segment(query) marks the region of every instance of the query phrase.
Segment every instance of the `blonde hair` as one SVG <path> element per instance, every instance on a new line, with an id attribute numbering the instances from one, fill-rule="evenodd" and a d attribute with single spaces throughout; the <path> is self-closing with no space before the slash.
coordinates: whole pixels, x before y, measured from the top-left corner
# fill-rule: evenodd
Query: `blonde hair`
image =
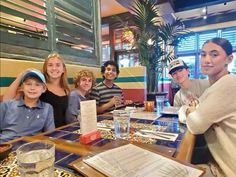
<path id="1" fill-rule="evenodd" d="M 58 59 L 62 62 L 64 70 L 64 74 L 63 72 L 60 79 L 60 84 L 61 88 L 65 89 L 69 94 L 70 91 L 67 78 L 67 71 L 65 63 L 63 58 L 57 53 L 52 53 L 50 54 L 49 54 L 47 58 L 45 60 L 43 66 L 43 73 L 47 82 L 49 82 L 50 79 L 48 74 L 47 71 L 47 66 L 49 59 L 53 58 L 57 58 Z"/>
<path id="2" fill-rule="evenodd" d="M 85 70 L 82 70 L 76 73 L 75 77 L 73 78 L 74 82 L 74 85 L 76 89 L 78 87 L 77 83 L 79 82 L 82 77 L 88 77 L 92 79 L 92 87 L 95 85 L 96 79 L 93 73 L 94 72 L 92 72 L 89 70 L 83 69 Z"/>

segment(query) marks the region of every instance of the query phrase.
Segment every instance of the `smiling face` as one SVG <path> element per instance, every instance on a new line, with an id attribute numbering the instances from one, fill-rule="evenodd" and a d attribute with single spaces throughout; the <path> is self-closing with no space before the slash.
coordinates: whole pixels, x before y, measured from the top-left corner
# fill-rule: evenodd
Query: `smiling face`
<path id="1" fill-rule="evenodd" d="M 105 70 L 103 74 L 104 78 L 109 81 L 113 81 L 117 76 L 117 70 L 115 66 L 113 65 L 107 65 L 109 66 L 105 67 Z"/>
<path id="2" fill-rule="evenodd" d="M 172 73 L 171 75 L 172 77 L 175 81 L 175 82 L 179 84 L 183 84 L 185 81 L 189 79 L 189 70 L 185 68 L 181 68 L 183 69 L 179 69 Z"/>
<path id="3" fill-rule="evenodd" d="M 24 93 L 24 96 L 29 99 L 38 99 L 43 92 L 45 92 L 46 88 L 45 84 L 42 83 L 42 82 L 35 78 L 30 78 L 32 77 L 28 78 L 24 81 L 22 85 L 22 89 Z"/>
<path id="4" fill-rule="evenodd" d="M 50 79 L 60 79 L 65 70 L 64 66 L 62 61 L 56 57 L 51 57 L 53 58 L 48 59 L 47 64 L 47 73 Z"/>
<path id="5" fill-rule="evenodd" d="M 231 62 L 233 58 L 232 55 L 227 55 L 224 49 L 220 46 L 212 42 L 209 42 L 204 45 L 201 52 L 201 68 L 203 73 L 209 76 L 209 78 L 214 78 L 218 79 L 223 75 L 228 72 L 227 69 L 227 65 Z"/>
<path id="6" fill-rule="evenodd" d="M 93 83 L 93 81 L 91 77 L 88 77 L 84 76 L 82 77 L 81 77 L 79 81 L 77 83 L 78 89 L 79 89 L 83 92 L 89 92 L 91 90 Z"/>

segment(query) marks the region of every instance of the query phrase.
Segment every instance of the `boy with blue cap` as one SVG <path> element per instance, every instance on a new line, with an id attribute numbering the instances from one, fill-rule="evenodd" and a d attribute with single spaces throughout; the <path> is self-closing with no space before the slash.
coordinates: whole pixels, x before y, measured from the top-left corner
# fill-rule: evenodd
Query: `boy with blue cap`
<path id="1" fill-rule="evenodd" d="M 34 134 L 51 130 L 55 129 L 53 114 L 53 109 L 51 105 L 47 103 L 43 102 L 39 100 L 40 95 L 46 90 L 46 83 L 44 75 L 40 71 L 36 70 L 28 70 L 23 74 L 21 81 L 21 89 L 25 95 L 19 100 L 12 100 L 4 101 L 0 103 L 0 108 L 1 112 L 0 117 L 0 143 L 19 137 L 24 136 L 34 135 Z"/>

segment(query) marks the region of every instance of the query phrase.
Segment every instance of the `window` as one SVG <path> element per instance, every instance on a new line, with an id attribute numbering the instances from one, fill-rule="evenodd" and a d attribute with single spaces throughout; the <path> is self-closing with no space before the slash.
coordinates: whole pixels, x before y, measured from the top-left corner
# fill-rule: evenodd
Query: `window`
<path id="1" fill-rule="evenodd" d="M 200 55 L 198 56 L 199 58 L 198 62 L 199 60 L 198 70 L 199 68 L 199 73 L 197 78 L 202 79 L 207 79 L 208 77 L 208 76 L 202 73 L 201 68 L 201 63 L 200 59 L 201 61 L 201 56 Z"/>
<path id="2" fill-rule="evenodd" d="M 103 45 L 102 46 L 102 61 L 103 63 L 109 60 L 110 60 L 110 46 L 107 44 Z"/>
<path id="3" fill-rule="evenodd" d="M 236 27 L 232 27 L 230 28 L 222 29 L 207 31 L 196 33 L 187 34 L 182 40 L 179 45 L 176 49 L 176 54 L 178 58 L 181 58 L 189 65 L 190 69 L 190 77 L 193 78 L 199 78 L 203 79 L 207 78 L 207 76 L 201 73 L 200 64 L 200 51 L 202 46 L 205 41 L 215 37 L 220 37 L 225 38 L 229 40 L 233 46 L 234 55 L 234 59 L 230 65 L 229 63 L 228 69 L 231 73 L 236 74 Z"/>
<path id="4" fill-rule="evenodd" d="M 1 37 L 0 42 L 3 49 L 1 52 L 5 52 L 10 59 L 13 56 L 24 55 L 25 59 L 40 58 L 43 60 L 50 52 L 55 51 L 63 55 L 67 62 L 79 62 L 89 64 L 97 64 L 99 60 L 100 52 L 98 31 L 99 23 L 98 8 L 99 2 L 95 0 L 69 0 L 65 1 L 59 0 L 48 1 L 44 0 L 36 0 L 32 1 L 26 0 L 19 0 L 3 1 L 1 0 L 1 18 L 0 16 L 1 24 L 0 29 Z"/>
<path id="5" fill-rule="evenodd" d="M 230 72 L 235 75 L 236 75 L 236 52 L 234 52 L 233 55 L 233 60 L 228 66 L 228 68 L 229 72 Z"/>
<path id="6" fill-rule="evenodd" d="M 185 53 L 194 52 L 197 48 L 197 43 L 196 36 L 195 34 L 192 34 L 188 35 L 183 39 L 182 40 L 179 44 L 177 48 L 177 52 L 178 54 Z"/>
<path id="7" fill-rule="evenodd" d="M 198 49 L 201 49 L 203 44 L 208 40 L 212 38 L 217 37 L 217 31 L 211 31 L 209 32 L 199 33 L 198 39 L 199 43 L 198 41 L 199 44 Z"/>
<path id="8" fill-rule="evenodd" d="M 110 60 L 111 54 L 110 39 L 109 34 L 110 36 L 109 27 L 110 29 L 109 24 L 103 24 L 101 29 L 102 31 L 102 63 L 106 62 L 106 61 Z"/>
<path id="9" fill-rule="evenodd" d="M 139 65 L 138 56 L 138 54 L 136 53 L 130 53 L 126 54 L 118 54 L 118 59 L 119 67 L 124 67 L 137 66 Z"/>
<path id="10" fill-rule="evenodd" d="M 195 62 L 195 56 L 180 56 L 182 57 L 178 57 L 183 60 L 189 68 L 190 74 L 190 78 L 195 78 L 194 73 L 195 75 L 195 65 L 196 67 Z"/>
<path id="11" fill-rule="evenodd" d="M 138 53 L 135 50 L 133 46 L 134 38 L 133 32 L 129 29 L 121 28 L 122 29 L 117 29 L 114 31 L 115 37 L 115 59 L 118 63 L 120 67 L 124 67 L 137 66 L 139 65 L 138 57 Z"/>
<path id="12" fill-rule="evenodd" d="M 232 44 L 234 49 L 236 50 L 236 28 L 228 28 L 230 29 L 226 29 L 222 30 L 222 37 L 228 39 L 231 43 Z"/>

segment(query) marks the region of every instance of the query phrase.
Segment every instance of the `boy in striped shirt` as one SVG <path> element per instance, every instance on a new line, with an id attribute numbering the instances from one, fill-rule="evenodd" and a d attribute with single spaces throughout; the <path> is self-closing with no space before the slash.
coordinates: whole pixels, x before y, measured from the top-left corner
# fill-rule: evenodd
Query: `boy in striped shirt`
<path id="1" fill-rule="evenodd" d="M 101 68 L 101 72 L 104 80 L 93 88 L 90 94 L 90 99 L 94 99 L 96 100 L 97 108 L 97 113 L 100 114 L 114 110 L 115 108 L 124 104 L 124 98 L 122 89 L 115 84 L 114 85 L 114 80 L 118 77 L 119 73 L 119 68 L 118 64 L 113 61 L 108 61 L 104 63 L 104 64 Z M 127 104 L 131 103 L 133 101 L 127 100 L 126 103 Z"/>

